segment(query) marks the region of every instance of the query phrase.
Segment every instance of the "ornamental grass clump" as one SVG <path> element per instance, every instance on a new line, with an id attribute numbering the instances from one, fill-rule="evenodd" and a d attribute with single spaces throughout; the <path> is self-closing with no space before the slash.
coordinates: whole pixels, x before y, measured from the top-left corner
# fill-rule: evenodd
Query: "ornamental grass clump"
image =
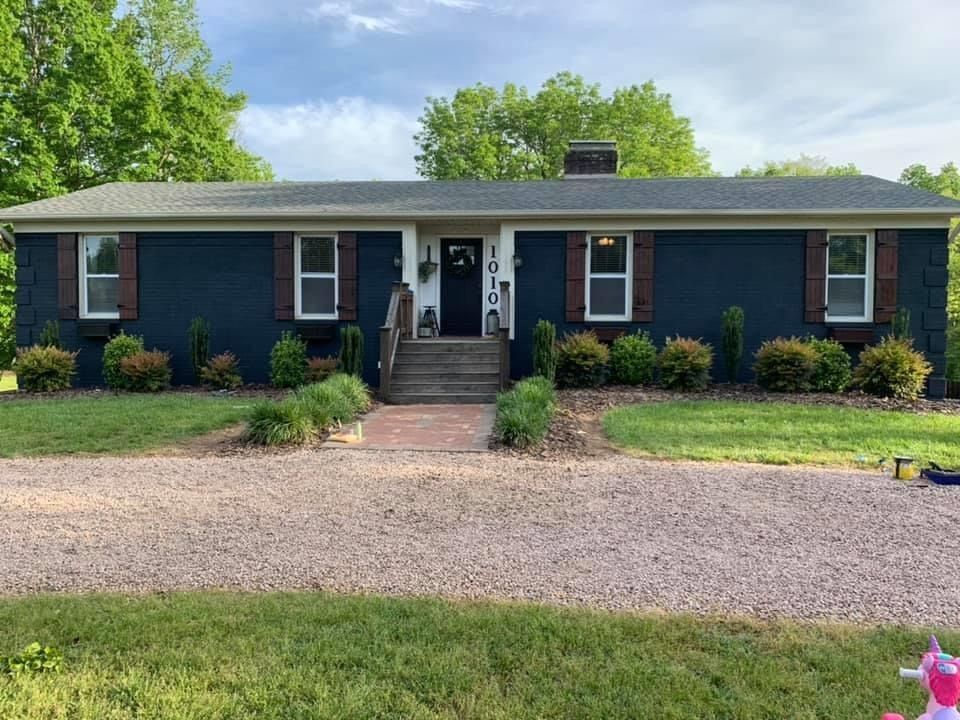
<path id="1" fill-rule="evenodd" d="M 556 380 L 558 387 L 573 388 L 597 387 L 606 382 L 610 357 L 609 348 L 601 342 L 592 330 L 566 334 L 558 346 Z"/>
<path id="2" fill-rule="evenodd" d="M 341 329 L 341 342 L 339 360 L 339 368 L 340 372 L 360 377 L 363 371 L 364 339 L 361 329 L 354 324 Z"/>
<path id="3" fill-rule="evenodd" d="M 753 367 L 758 385 L 766 390 L 776 392 L 795 393 L 808 392 L 812 389 L 818 356 L 816 351 L 811 345 L 796 337 L 786 338 L 779 337 L 764 342 L 755 354 L 755 362 Z"/>
<path id="4" fill-rule="evenodd" d="M 37 345 L 29 348 L 22 348 L 17 351 L 15 367 L 17 374 L 17 381 L 20 389 L 31 392 L 49 392 L 68 389 L 76 372 L 76 359 L 79 352 L 68 352 L 57 347 Z"/>
<path id="5" fill-rule="evenodd" d="M 121 359 L 120 370 L 125 379 L 125 389 L 135 392 L 159 392 L 169 387 L 172 375 L 170 367 L 170 354 L 155 349 L 151 351 L 144 351 Z"/>
<path id="6" fill-rule="evenodd" d="M 295 398 L 288 398 L 280 402 L 263 401 L 254 405 L 247 424 L 246 437 L 250 442 L 267 446 L 302 444 L 315 432 L 315 427 L 306 407 Z"/>
<path id="7" fill-rule="evenodd" d="M 655 346 L 647 332 L 639 331 L 634 334 L 621 336 L 615 340 L 610 350 L 610 365 L 612 381 L 626 385 L 638 385 L 651 383 L 654 377 L 657 353 Z"/>
<path id="8" fill-rule="evenodd" d="M 706 389 L 710 381 L 710 371 L 713 361 L 713 351 L 712 346 L 697 339 L 677 336 L 675 339 L 667 338 L 665 347 L 661 351 L 658 357 L 658 365 L 661 383 L 665 388 L 684 391 L 700 391 Z"/>
<path id="9" fill-rule="evenodd" d="M 331 388 L 345 397 L 354 416 L 362 414 L 368 411 L 372 403 L 369 388 L 359 377 L 342 373 L 336 373 L 321 384 Z"/>
<path id="10" fill-rule="evenodd" d="M 532 377 L 519 382 L 512 390 L 498 395 L 494 431 L 496 436 L 504 445 L 521 448 L 539 444 L 547 434 L 555 409 L 555 392 L 552 383 L 544 377 Z"/>
<path id="11" fill-rule="evenodd" d="M 817 392 L 838 393 L 845 391 L 849 387 L 852 377 L 851 358 L 841 343 L 835 340 L 810 337 L 805 341 L 816 353 L 815 367 L 812 379 L 812 389 Z"/>
<path id="12" fill-rule="evenodd" d="M 859 364 L 853 372 L 853 385 L 865 392 L 876 396 L 903 399 L 916 399 L 923 393 L 926 380 L 932 371 L 932 367 L 923 354 L 913 348 L 912 340 L 895 338 L 887 335 L 878 345 L 866 347 L 859 355 Z"/>
<path id="13" fill-rule="evenodd" d="M 205 366 L 200 371 L 200 379 L 204 385 L 221 390 L 232 390 L 242 385 L 242 377 L 239 370 L 238 358 L 231 352 L 225 352 L 214 356 L 208 360 Z"/>
<path id="14" fill-rule="evenodd" d="M 104 347 L 102 363 L 104 380 L 108 387 L 115 390 L 129 390 L 129 378 L 121 372 L 121 363 L 124 358 L 144 352 L 144 342 L 142 336 L 132 335 L 127 335 L 121 330 L 119 334 L 110 339 Z"/>

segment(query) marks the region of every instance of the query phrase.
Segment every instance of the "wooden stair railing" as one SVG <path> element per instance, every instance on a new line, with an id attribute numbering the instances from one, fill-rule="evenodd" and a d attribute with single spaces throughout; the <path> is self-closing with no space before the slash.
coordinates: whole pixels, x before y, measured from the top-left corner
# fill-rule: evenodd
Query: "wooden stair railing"
<path id="1" fill-rule="evenodd" d="M 391 296 L 384 325 L 380 329 L 380 381 L 379 394 L 382 400 L 389 400 L 391 388 L 391 379 L 398 345 L 401 339 L 413 337 L 413 294 L 409 287 L 409 283 L 393 282 Z"/>
<path id="2" fill-rule="evenodd" d="M 510 283 L 502 280 L 499 284 L 500 290 L 500 298 L 499 353 L 500 390 L 506 390 L 510 380 L 510 330 L 511 302 Z"/>

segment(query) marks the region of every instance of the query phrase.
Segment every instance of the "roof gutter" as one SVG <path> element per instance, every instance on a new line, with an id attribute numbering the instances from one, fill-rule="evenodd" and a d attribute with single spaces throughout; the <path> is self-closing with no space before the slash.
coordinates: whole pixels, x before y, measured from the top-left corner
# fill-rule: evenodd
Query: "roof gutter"
<path id="1" fill-rule="evenodd" d="M 491 210 L 360 212 L 335 212 L 309 211 L 194 213 L 180 211 L 168 213 L 130 213 L 109 215 L 95 214 L 35 214 L 16 216 L 12 220 L 25 223 L 46 222 L 98 222 L 185 220 L 330 220 L 351 219 L 392 220 L 422 220 L 456 218 L 488 218 L 502 220 L 565 218 L 684 217 L 728 217 L 827 216 L 831 215 L 854 216 L 923 216 L 949 218 L 956 217 L 960 209 L 942 208 L 874 208 L 868 209 L 826 208 L 822 209 L 680 209 L 532 210 L 527 211 Z"/>

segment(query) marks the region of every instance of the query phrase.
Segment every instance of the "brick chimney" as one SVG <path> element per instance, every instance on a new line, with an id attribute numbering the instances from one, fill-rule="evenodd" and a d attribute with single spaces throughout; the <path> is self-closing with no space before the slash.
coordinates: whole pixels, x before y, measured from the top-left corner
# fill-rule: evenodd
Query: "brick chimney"
<path id="1" fill-rule="evenodd" d="M 564 162 L 564 177 L 568 179 L 599 178 L 607 178 L 616 177 L 618 162 L 618 155 L 615 141 L 571 141 Z"/>

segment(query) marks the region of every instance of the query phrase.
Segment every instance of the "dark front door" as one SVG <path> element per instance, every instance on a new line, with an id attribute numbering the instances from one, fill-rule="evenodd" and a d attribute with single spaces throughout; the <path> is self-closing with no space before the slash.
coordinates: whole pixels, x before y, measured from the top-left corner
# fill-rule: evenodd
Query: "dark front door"
<path id="1" fill-rule="evenodd" d="M 469 336 L 478 336 L 482 334 L 482 238 L 470 239 L 442 239 L 441 244 L 441 330 L 444 335 Z"/>

